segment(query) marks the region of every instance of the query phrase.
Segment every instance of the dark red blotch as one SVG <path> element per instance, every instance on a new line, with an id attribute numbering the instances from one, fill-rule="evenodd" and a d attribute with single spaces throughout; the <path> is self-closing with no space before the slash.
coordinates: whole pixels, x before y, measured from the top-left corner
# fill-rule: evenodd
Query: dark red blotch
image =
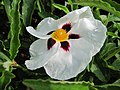
<path id="1" fill-rule="evenodd" d="M 49 49 L 53 47 L 53 46 L 56 42 L 54 39 L 50 38 L 49 38 L 47 42 L 47 46 L 48 50 L 51 50 Z"/>
<path id="2" fill-rule="evenodd" d="M 70 23 L 67 23 L 63 25 L 62 28 L 63 29 L 67 31 L 68 33 L 70 31 L 72 27 Z"/>
<path id="3" fill-rule="evenodd" d="M 80 35 L 78 34 L 70 34 L 69 37 L 69 39 L 79 39 L 80 37 Z"/>
<path id="4" fill-rule="evenodd" d="M 62 47 L 65 51 L 69 51 L 70 45 L 68 41 L 63 41 L 65 42 L 61 42 L 61 49 Z"/>

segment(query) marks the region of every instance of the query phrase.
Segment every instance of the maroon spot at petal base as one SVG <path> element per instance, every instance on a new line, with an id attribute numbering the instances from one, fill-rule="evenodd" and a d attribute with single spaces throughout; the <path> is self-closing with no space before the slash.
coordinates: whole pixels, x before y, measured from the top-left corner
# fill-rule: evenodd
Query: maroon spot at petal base
<path id="1" fill-rule="evenodd" d="M 69 51 L 69 48 L 70 46 L 68 41 L 63 41 L 65 42 L 61 42 L 61 49 L 62 47 L 65 51 Z"/>
<path id="2" fill-rule="evenodd" d="M 62 28 L 63 29 L 65 29 L 68 33 L 70 31 L 72 26 L 71 25 L 70 23 L 67 23 L 63 25 Z"/>
<path id="3" fill-rule="evenodd" d="M 79 39 L 80 37 L 80 35 L 78 34 L 70 34 L 69 37 L 69 39 Z"/>
<path id="4" fill-rule="evenodd" d="M 48 50 L 51 50 L 49 49 L 53 47 L 53 46 L 56 42 L 54 39 L 50 38 L 49 38 L 47 42 L 47 46 Z"/>

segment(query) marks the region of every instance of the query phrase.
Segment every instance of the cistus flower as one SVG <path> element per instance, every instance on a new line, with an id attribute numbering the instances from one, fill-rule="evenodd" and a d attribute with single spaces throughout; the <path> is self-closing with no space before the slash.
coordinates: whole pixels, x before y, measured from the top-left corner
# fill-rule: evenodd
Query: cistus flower
<path id="1" fill-rule="evenodd" d="M 38 25 L 36 30 L 32 27 L 30 26 L 26 27 L 27 31 L 34 36 L 41 39 L 39 39 L 32 43 L 29 50 L 30 50 L 30 54 L 31 56 L 30 60 L 26 60 L 25 63 L 28 69 L 33 70 L 37 69 L 41 67 L 44 67 L 47 74 L 52 78 L 60 80 L 64 80 L 69 79 L 75 77 L 86 68 L 86 67 L 90 62 L 91 61 L 93 56 L 100 51 L 100 49 L 103 45 L 106 38 L 106 33 L 107 29 L 106 28 L 101 22 L 102 21 L 97 20 L 94 18 L 92 13 L 90 7 L 87 6 L 82 8 L 71 12 L 57 20 L 53 20 L 55 19 L 49 17 L 42 20 Z"/>

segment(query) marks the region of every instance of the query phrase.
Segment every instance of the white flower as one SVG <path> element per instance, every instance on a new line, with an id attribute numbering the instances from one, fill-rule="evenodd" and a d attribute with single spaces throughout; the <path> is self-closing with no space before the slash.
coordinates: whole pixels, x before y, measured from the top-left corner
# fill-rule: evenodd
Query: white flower
<path id="1" fill-rule="evenodd" d="M 29 33 L 36 37 L 41 38 L 32 43 L 32 44 L 30 47 L 30 53 L 31 57 L 30 60 L 25 61 L 25 65 L 26 65 L 28 69 L 33 70 L 43 67 L 45 68 L 47 74 L 52 78 L 60 80 L 65 80 L 74 77 L 84 70 L 91 60 L 94 55 L 99 52 L 101 47 L 102 47 L 104 42 L 106 38 L 106 34 L 107 30 L 105 26 L 100 22 L 102 21 L 97 20 L 94 18 L 92 13 L 90 7 L 87 6 L 82 8 L 71 12 L 59 19 L 58 20 L 54 20 L 54 19 L 49 17 L 42 20 L 38 25 L 36 30 L 32 27 L 30 26 L 26 28 Z"/>

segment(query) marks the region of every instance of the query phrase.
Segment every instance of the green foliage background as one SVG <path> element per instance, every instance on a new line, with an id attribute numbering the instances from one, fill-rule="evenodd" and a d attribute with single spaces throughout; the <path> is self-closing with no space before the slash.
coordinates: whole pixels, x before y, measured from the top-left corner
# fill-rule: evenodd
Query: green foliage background
<path id="1" fill-rule="evenodd" d="M 120 90 L 120 4 L 119 0 L 0 0 L 0 90 Z M 37 69 L 39 70 L 31 71 L 27 70 L 27 69 L 24 64 L 25 60 L 29 59 L 29 54 L 28 50 L 30 45 L 36 38 L 31 35 L 26 31 L 25 27 L 29 25 L 36 27 L 39 22 L 43 19 L 47 17 L 52 17 L 55 19 L 57 19 L 63 16 L 73 10 L 83 7 L 84 6 L 90 6 L 94 15 L 95 18 L 101 20 L 105 26 L 106 26 L 108 31 L 107 33 L 107 37 L 106 41 L 104 45 L 99 53 L 93 57 L 93 59 L 86 69 L 76 77 L 66 81 L 59 81 L 51 79 L 46 73 L 43 68 Z M 9 62 L 13 64 L 8 67 L 8 71 L 4 66 L 5 62 Z"/>

